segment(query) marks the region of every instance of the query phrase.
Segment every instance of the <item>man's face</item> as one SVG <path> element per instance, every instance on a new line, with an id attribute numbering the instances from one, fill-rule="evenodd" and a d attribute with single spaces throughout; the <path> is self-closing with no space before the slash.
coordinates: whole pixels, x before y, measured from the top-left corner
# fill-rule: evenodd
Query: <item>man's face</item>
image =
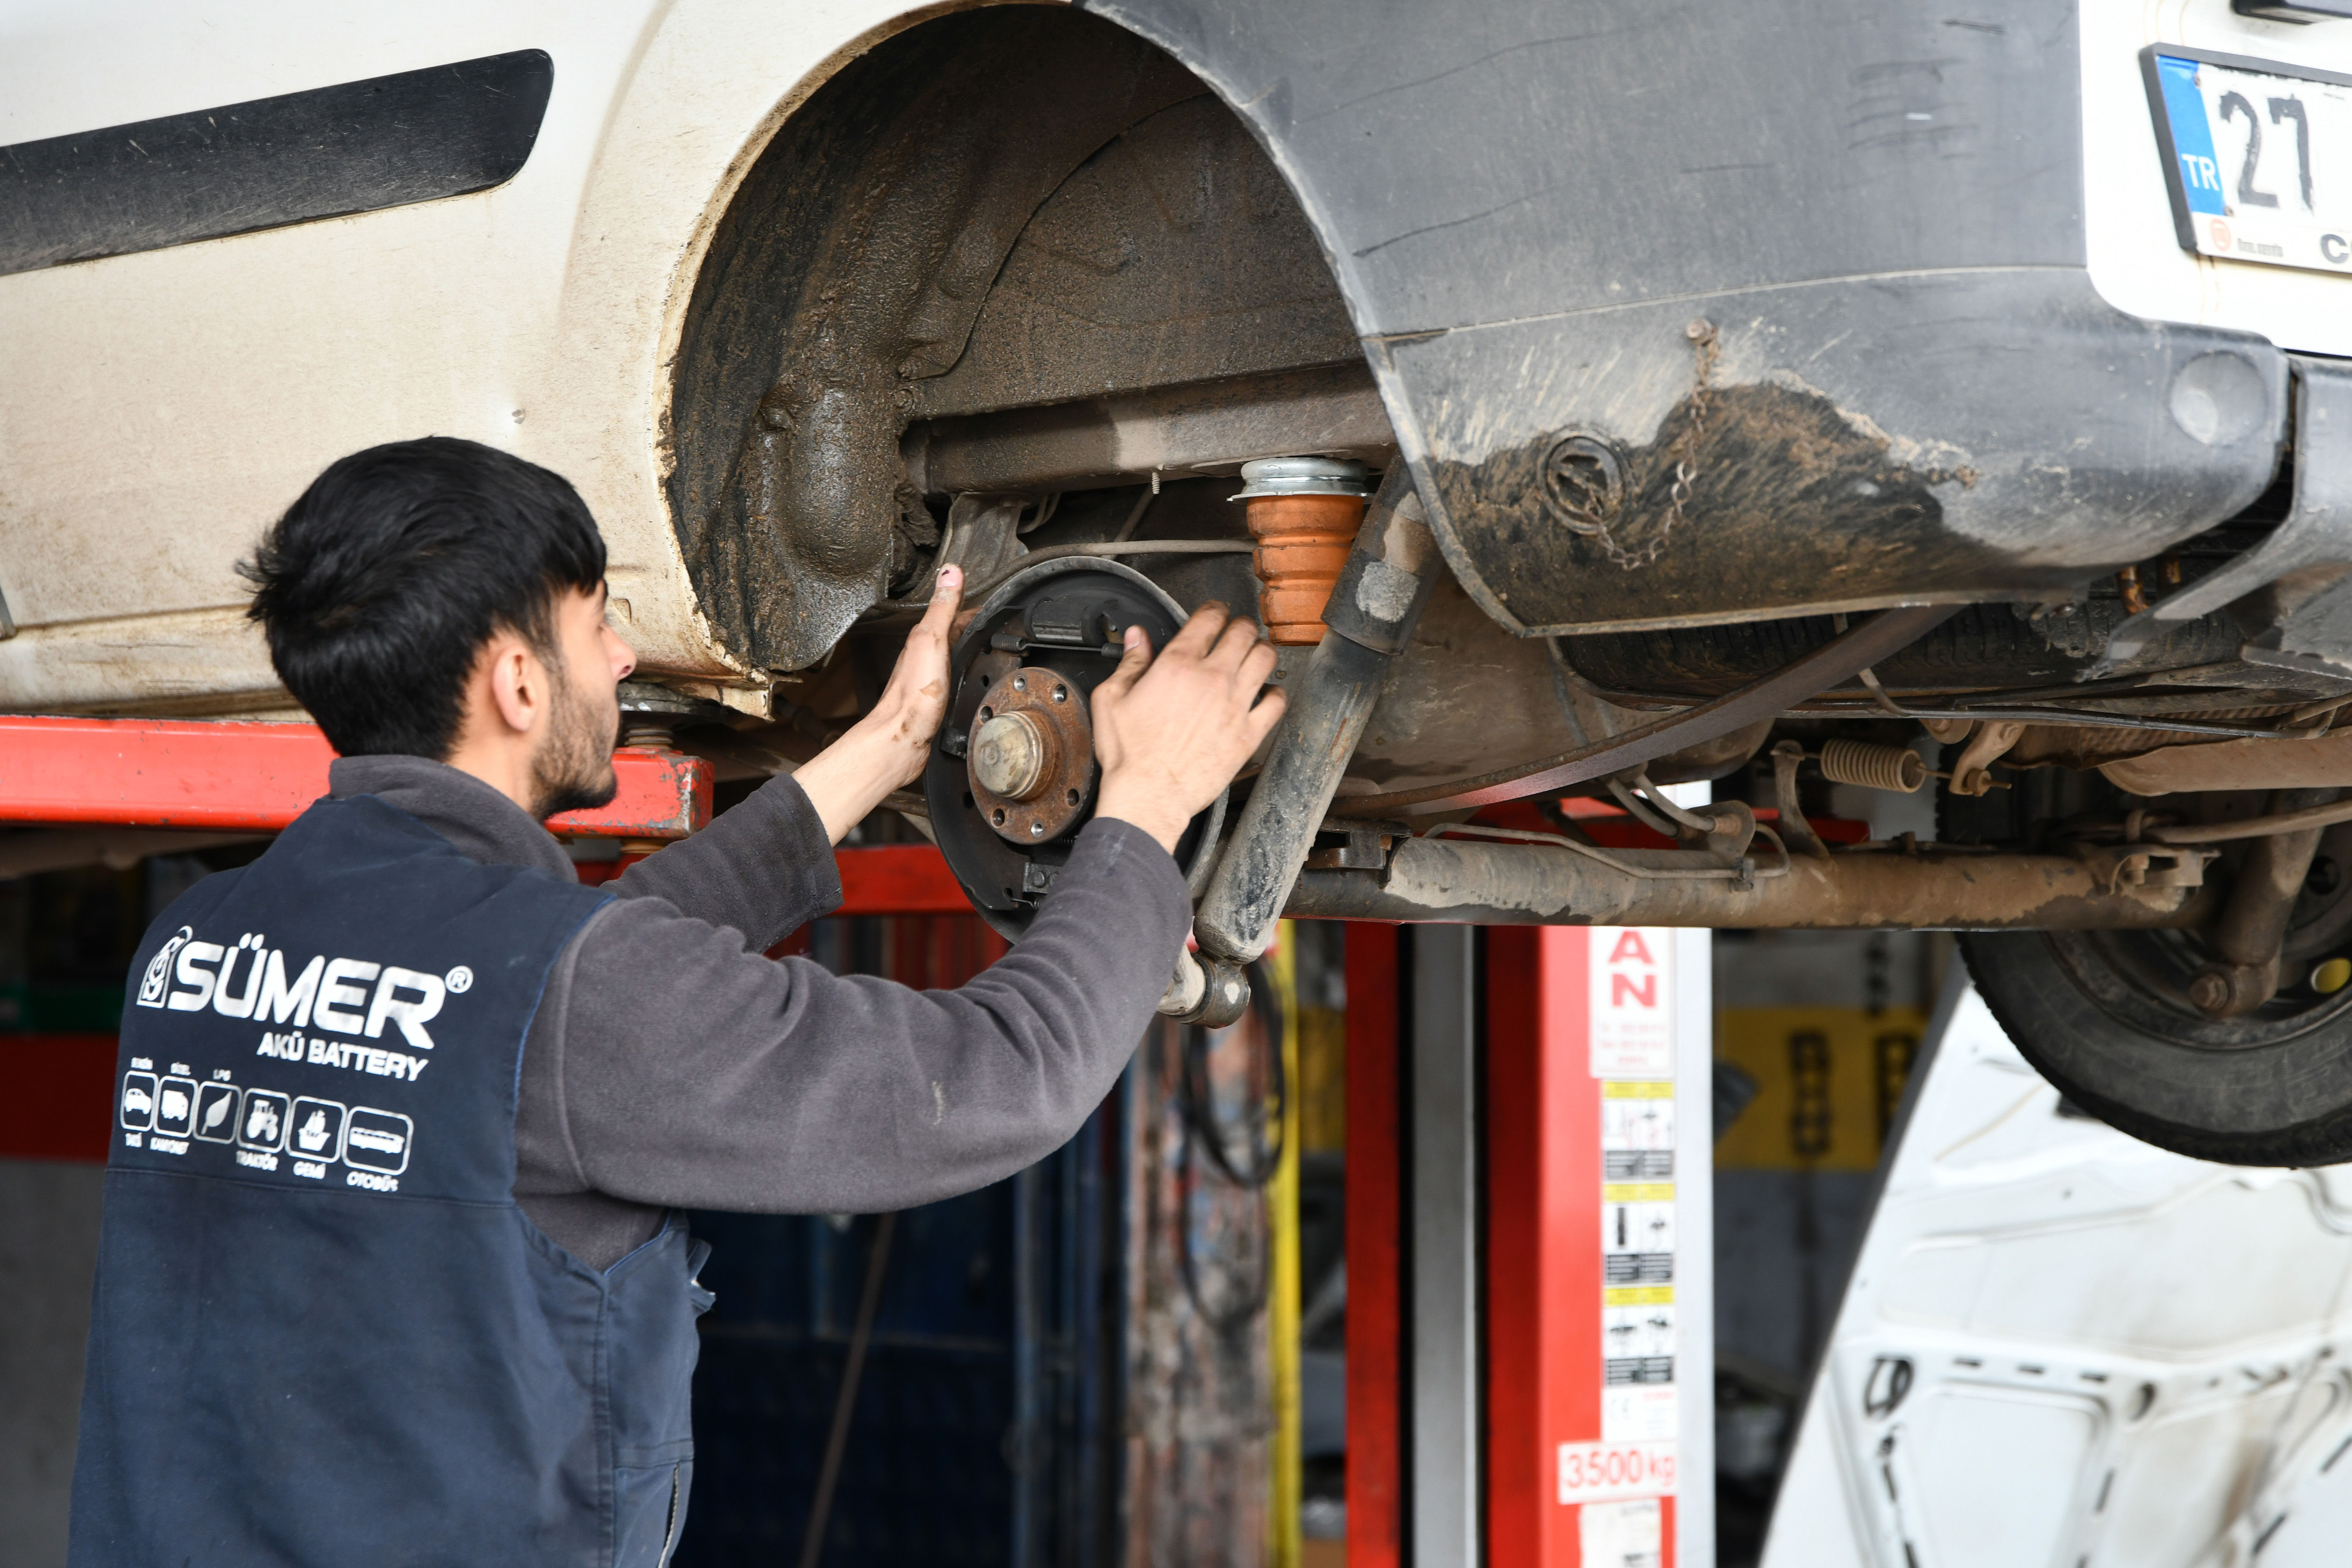
<path id="1" fill-rule="evenodd" d="M 551 668 L 550 721 L 531 758 L 536 815 L 542 819 L 567 811 L 597 807 L 610 803 L 618 789 L 611 757 L 620 733 L 616 685 L 635 668 L 634 651 L 608 624 L 606 591 L 601 585 L 593 594 L 571 588 L 559 595 L 554 618 L 556 664 Z"/>

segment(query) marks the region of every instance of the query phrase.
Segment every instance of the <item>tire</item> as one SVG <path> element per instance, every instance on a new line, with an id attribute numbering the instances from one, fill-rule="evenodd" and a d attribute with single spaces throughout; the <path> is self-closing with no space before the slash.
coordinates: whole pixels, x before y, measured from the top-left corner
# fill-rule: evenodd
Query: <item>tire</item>
<path id="1" fill-rule="evenodd" d="M 2251 1018 L 2214 1023 L 2193 1011 L 2175 985 L 2152 984 L 2166 971 L 2194 972 L 2187 955 L 2201 945 L 2185 933 L 2003 931 L 1963 934 L 1959 947 L 1979 993 L 2021 1054 L 2074 1106 L 2126 1133 L 2174 1152 L 2223 1163 L 2273 1167 L 2330 1164 L 2352 1160 L 2352 988 L 2318 999 L 2305 984 Z M 2161 944 L 2186 950 L 2179 954 L 2147 951 Z"/>
<path id="2" fill-rule="evenodd" d="M 1958 945 L 1978 990 L 2021 1054 L 2076 1108 L 2136 1138 L 2177 1153 L 2224 1163 L 2277 1168 L 2352 1161 L 2352 985 L 2324 994 L 2313 983 L 2324 960 L 2352 955 L 2352 825 L 2325 835 L 2283 943 L 2279 991 L 2259 1012 L 2237 1020 L 2209 1019 L 2187 1001 L 2188 981 L 2214 956 L 2198 931 L 2011 931 L 1963 933 Z M 2031 837 L 2031 826 L 2080 811 L 2106 816 L 2125 803 L 2095 781 L 2046 768 L 2026 775 L 2003 799 L 1971 800 L 1945 794 L 1938 805 L 1942 837 L 1967 841 L 2018 843 Z M 2208 873 L 2226 884 L 2238 862 L 2232 852 Z M 2194 797 L 2177 797 L 2184 809 L 2196 809 Z M 2256 810 L 2263 795 L 2241 804 Z"/>

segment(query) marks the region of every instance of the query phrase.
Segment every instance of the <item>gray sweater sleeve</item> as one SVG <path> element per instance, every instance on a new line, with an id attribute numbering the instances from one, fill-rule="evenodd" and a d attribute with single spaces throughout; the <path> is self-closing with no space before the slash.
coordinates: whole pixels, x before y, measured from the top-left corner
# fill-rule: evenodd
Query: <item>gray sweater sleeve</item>
<path id="1" fill-rule="evenodd" d="M 798 927 L 839 907 L 843 893 L 832 847 L 815 807 L 793 777 L 781 774 L 712 821 L 705 829 L 632 866 L 606 888 L 623 899 L 653 898 L 665 900 L 677 912 L 740 932 L 749 947 L 762 952 Z"/>
<path id="2" fill-rule="evenodd" d="M 1121 821 L 1090 823 L 1027 935 L 998 963 L 955 992 L 920 992 L 869 976 L 835 976 L 807 960 L 766 961 L 758 951 L 800 921 L 787 910 L 727 926 L 688 913 L 647 887 L 604 910 L 572 946 L 558 1041 L 559 1138 L 583 1189 L 635 1203 L 762 1212 L 884 1212 L 972 1190 L 1024 1168 L 1064 1143 L 1110 1089 L 1150 1021 L 1189 926 L 1189 898 L 1175 862 L 1144 832 Z M 732 899 L 776 910 L 749 878 L 739 887 L 690 855 L 667 868 L 667 884 L 699 909 L 723 912 Z M 771 868 L 807 847 L 780 819 L 749 821 L 728 851 Z M 709 831 L 640 865 L 633 878 L 687 847 L 708 849 L 741 805 Z"/>

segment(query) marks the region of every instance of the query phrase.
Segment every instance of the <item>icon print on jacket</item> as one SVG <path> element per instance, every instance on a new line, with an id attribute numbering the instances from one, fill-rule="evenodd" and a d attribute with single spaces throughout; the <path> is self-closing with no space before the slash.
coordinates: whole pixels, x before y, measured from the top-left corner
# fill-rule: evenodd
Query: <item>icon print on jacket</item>
<path id="1" fill-rule="evenodd" d="M 192 927 L 183 926 L 164 945 L 152 961 L 143 976 L 135 999 L 138 1005 L 160 1008 L 165 1006 L 165 994 L 169 984 L 173 962 L 182 947 L 194 936 Z"/>
<path id="2" fill-rule="evenodd" d="M 153 1073 L 131 1072 L 125 1075 L 121 1107 L 121 1125 L 125 1131 L 148 1131 L 153 1125 L 158 1080 Z"/>
<path id="3" fill-rule="evenodd" d="M 404 1173 L 413 1138 L 413 1123 L 409 1116 L 356 1106 L 351 1110 L 344 1142 L 344 1163 L 350 1166 L 394 1176 Z"/>
<path id="4" fill-rule="evenodd" d="M 194 1133 L 199 1140 L 224 1143 L 233 1142 L 237 1135 L 236 1110 L 240 1096 L 234 1083 L 212 1082 L 201 1086 L 197 1094 Z"/>
<path id="5" fill-rule="evenodd" d="M 196 1085 L 192 1079 L 168 1077 L 161 1079 L 156 1108 L 154 1130 L 158 1134 L 184 1138 L 189 1135 L 194 1122 Z"/>
<path id="6" fill-rule="evenodd" d="M 331 1163 L 340 1157 L 346 1108 L 340 1103 L 308 1098 L 294 1100 L 290 1110 L 288 1152 L 297 1158 Z"/>
<path id="7" fill-rule="evenodd" d="M 286 1094 L 253 1089 L 247 1092 L 245 1114 L 238 1139 L 246 1148 L 264 1152 L 277 1152 L 284 1146 L 289 1101 Z"/>

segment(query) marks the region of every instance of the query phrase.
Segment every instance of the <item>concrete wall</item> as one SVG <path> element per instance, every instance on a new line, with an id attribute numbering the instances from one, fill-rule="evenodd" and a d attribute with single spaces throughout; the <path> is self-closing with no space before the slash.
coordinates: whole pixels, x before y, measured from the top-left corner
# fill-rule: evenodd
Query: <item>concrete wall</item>
<path id="1" fill-rule="evenodd" d="M 100 1217 L 102 1168 L 96 1165 L 0 1159 L 0 1563 L 10 1568 L 61 1568 L 66 1557 L 68 1507 Z"/>

